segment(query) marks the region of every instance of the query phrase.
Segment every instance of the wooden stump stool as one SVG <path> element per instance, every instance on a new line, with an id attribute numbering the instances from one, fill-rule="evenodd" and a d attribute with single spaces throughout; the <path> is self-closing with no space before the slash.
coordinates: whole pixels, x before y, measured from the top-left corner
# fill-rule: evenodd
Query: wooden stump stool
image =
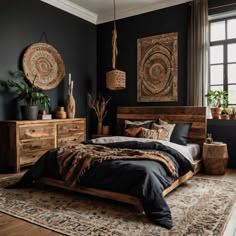
<path id="1" fill-rule="evenodd" d="M 227 144 L 221 143 L 223 144 L 216 144 L 214 143 L 210 144 L 204 143 L 203 148 L 203 160 L 205 172 L 208 174 L 217 175 L 223 174 L 225 173 L 226 165 L 227 167 L 228 157 Z"/>

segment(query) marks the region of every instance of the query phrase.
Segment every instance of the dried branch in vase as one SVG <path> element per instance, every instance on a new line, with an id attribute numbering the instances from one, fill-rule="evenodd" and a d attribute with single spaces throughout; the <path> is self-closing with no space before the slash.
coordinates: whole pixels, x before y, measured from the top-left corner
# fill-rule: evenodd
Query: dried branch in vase
<path id="1" fill-rule="evenodd" d="M 110 97 L 107 101 L 103 96 L 99 95 L 97 99 L 90 94 L 88 94 L 88 106 L 95 111 L 96 115 L 97 115 L 98 121 L 103 121 L 103 120 L 106 116 L 108 111 L 106 109 L 107 104 L 111 98 Z"/>

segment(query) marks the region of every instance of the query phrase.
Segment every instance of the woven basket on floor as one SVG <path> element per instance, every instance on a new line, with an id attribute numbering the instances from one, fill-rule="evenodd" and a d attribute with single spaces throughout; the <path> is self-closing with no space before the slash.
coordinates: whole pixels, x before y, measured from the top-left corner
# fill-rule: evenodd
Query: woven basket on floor
<path id="1" fill-rule="evenodd" d="M 106 88 L 110 89 L 111 90 L 118 90 L 125 89 L 126 87 L 126 72 L 119 70 L 115 69 L 106 73 Z"/>

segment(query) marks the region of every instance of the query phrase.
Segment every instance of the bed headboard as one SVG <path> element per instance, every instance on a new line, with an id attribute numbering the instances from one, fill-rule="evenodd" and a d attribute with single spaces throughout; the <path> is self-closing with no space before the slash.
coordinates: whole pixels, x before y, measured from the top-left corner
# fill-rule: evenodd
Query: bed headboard
<path id="1" fill-rule="evenodd" d="M 206 136 L 206 107 L 182 106 L 128 106 L 126 107 L 118 107 L 117 112 L 117 127 L 118 135 L 122 135 L 124 128 L 124 120 L 156 120 L 159 118 L 168 122 L 169 123 L 193 123 L 189 132 L 188 143 L 197 143 L 202 146 L 205 140 Z"/>

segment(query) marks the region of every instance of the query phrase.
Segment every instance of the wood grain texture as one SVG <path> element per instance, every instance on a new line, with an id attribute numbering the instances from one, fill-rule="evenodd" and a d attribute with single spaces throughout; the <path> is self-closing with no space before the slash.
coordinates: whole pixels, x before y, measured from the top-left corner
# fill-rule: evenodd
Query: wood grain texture
<path id="1" fill-rule="evenodd" d="M 59 147 L 68 143 L 68 142 L 72 143 L 73 142 L 77 143 L 85 140 L 86 132 L 86 120 L 83 118 L 76 118 L 74 119 L 62 119 L 44 120 L 22 121 L 0 121 L 0 132 L 2 138 L 0 144 L 0 165 L 1 171 L 9 171 L 19 172 L 21 167 L 31 165 L 35 163 L 45 152 L 53 148 Z"/>
<path id="2" fill-rule="evenodd" d="M 135 107 L 118 107 L 117 112 L 117 130 L 119 135 L 122 135 L 124 130 L 124 120 L 156 120 L 161 119 L 170 123 L 191 123 L 192 125 L 190 129 L 188 138 L 188 142 L 192 143 L 196 143 L 202 146 L 205 140 L 206 136 L 206 123 L 207 125 L 206 116 L 206 107 L 180 106 L 160 106 L 162 107 L 154 106 L 137 106 Z"/>
<path id="3" fill-rule="evenodd" d="M 207 174 L 217 175 L 218 174 L 220 175 L 225 173 L 226 168 L 227 164 L 228 158 L 227 144 L 210 144 L 204 143 L 203 148 L 203 157 L 204 169 Z"/>

